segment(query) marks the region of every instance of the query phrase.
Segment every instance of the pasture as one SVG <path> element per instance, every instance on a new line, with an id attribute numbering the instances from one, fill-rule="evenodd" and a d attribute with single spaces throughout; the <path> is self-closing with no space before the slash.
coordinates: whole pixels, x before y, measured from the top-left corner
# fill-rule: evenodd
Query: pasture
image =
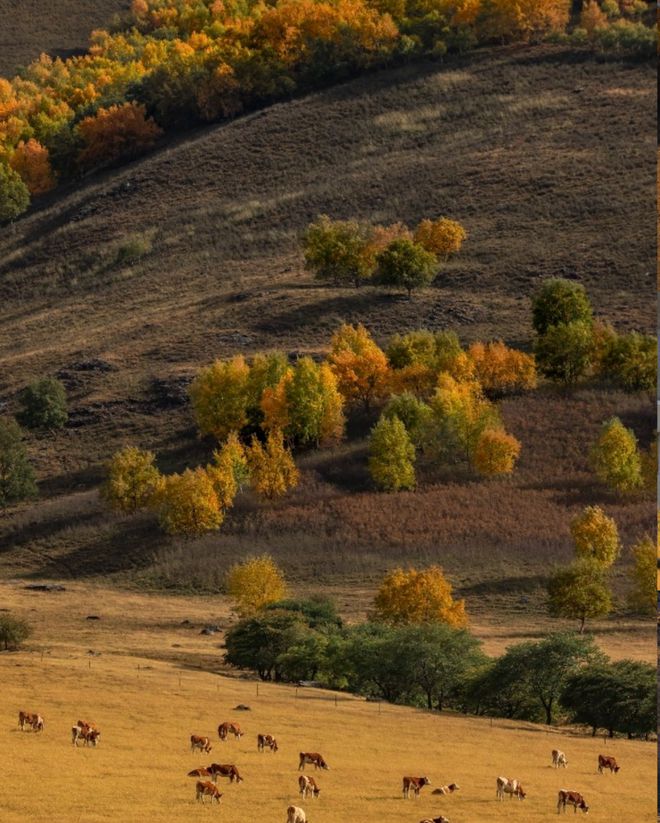
<path id="1" fill-rule="evenodd" d="M 90 589 L 58 595 L 24 594 L 14 598 L 5 584 L 3 603 L 10 602 L 35 623 L 35 635 L 24 652 L 0 655 L 0 674 L 3 690 L 0 730 L 3 759 L 2 820 L 58 823 L 137 820 L 187 822 L 192 816 L 241 823 L 254 820 L 284 823 L 289 802 L 304 807 L 311 823 L 420 821 L 426 815 L 444 814 L 454 823 L 506 820 L 529 822 L 554 819 L 558 788 L 582 791 L 591 807 L 588 820 L 644 822 L 654 820 L 655 800 L 650 789 L 655 771 L 655 745 L 637 741 L 596 739 L 525 723 L 431 714 L 317 690 L 261 683 L 193 668 L 202 661 L 201 648 L 219 660 L 218 639 L 198 636 L 201 615 L 210 619 L 212 601 L 125 595 L 110 592 Z M 223 798 L 219 808 L 195 803 L 195 781 L 186 776 L 188 770 L 211 763 L 236 763 L 245 781 L 238 785 L 219 780 Z M 320 799 L 297 802 L 298 752 L 321 751 L 330 766 L 329 772 L 311 772 L 322 786 Z M 401 799 L 401 779 L 404 774 L 427 775 L 434 786 L 457 782 L 462 789 L 450 797 L 433 797 L 427 787 L 418 801 Z M 73 747 L 69 728 L 79 719 L 95 722 L 102 732 L 98 748 Z M 520 778 L 528 795 L 524 802 L 494 799 L 497 775 Z M 46 722 L 43 734 L 18 731 L 18 709 L 42 712 Z M 224 720 L 237 720 L 247 733 L 239 740 L 218 741 L 217 725 Z M 623 768 L 618 775 L 597 774 L 597 754 L 613 754 Z M 213 751 L 202 757 L 189 751 L 190 733 L 211 736 Z M 276 735 L 280 749 L 276 754 L 257 752 L 256 737 L 259 731 Z M 566 751 L 569 769 L 556 772 L 551 766 L 551 749 Z M 187 653 L 187 666 L 166 659 L 173 652 Z M 185 613 L 196 624 L 194 629 L 180 626 Z M 250 712 L 232 711 L 239 702 L 251 706 Z M 92 612 L 101 616 L 99 621 L 84 620 Z"/>

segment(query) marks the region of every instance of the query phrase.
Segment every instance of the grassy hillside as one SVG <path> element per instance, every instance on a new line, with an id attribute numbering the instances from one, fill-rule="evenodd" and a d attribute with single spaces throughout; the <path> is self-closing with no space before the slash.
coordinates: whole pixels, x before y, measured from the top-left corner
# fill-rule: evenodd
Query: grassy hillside
<path id="1" fill-rule="evenodd" d="M 582 791 L 590 805 L 589 820 L 646 823 L 654 818 L 654 797 L 648 788 L 655 772 L 655 745 L 627 740 L 606 741 L 525 723 L 433 714 L 355 699 L 322 691 L 263 684 L 225 677 L 195 668 L 219 657 L 217 637 L 199 637 L 198 621 L 222 614 L 224 606 L 216 600 L 185 601 L 173 598 L 120 596 L 100 588 L 75 586 L 73 590 L 52 596 L 31 593 L 2 586 L 3 600 L 24 615 L 39 607 L 29 652 L 0 656 L 4 700 L 0 735 L 7 762 L 4 769 L 3 820 L 64 823 L 80 817 L 89 822 L 135 819 L 136 811 L 152 821 L 185 821 L 195 814 L 194 781 L 185 776 L 190 769 L 212 762 L 235 762 L 246 781 L 237 786 L 221 783 L 222 807 L 204 813 L 234 823 L 257 819 L 284 820 L 287 804 L 297 801 L 297 760 L 300 749 L 321 750 L 331 770 L 317 775 L 322 790 L 320 800 L 301 802 L 313 823 L 418 821 L 424 815 L 444 813 L 451 821 L 545 820 L 555 812 L 557 790 L 565 786 Z M 400 785 L 404 773 L 427 774 L 434 786 L 457 782 L 462 789 L 450 797 L 432 797 L 427 788 L 418 802 L 401 800 Z M 70 742 L 70 726 L 80 718 L 94 721 L 103 732 L 98 749 L 74 748 Z M 495 801 L 495 778 L 501 774 L 520 779 L 529 795 L 523 804 Z M 44 734 L 21 733 L 14 727 L 19 708 L 41 712 L 45 718 Z M 240 741 L 220 743 L 215 732 L 219 721 L 237 719 L 247 732 Z M 626 777 L 597 774 L 596 765 L 598 752 L 616 755 Z M 187 744 L 191 732 L 215 737 L 210 756 L 191 755 Z M 274 755 L 256 752 L 257 732 L 275 733 L 281 750 Z M 550 752 L 556 746 L 568 754 L 567 771 L 552 770 Z M 188 669 L 167 662 L 172 650 L 188 652 Z M 231 711 L 240 702 L 251 706 L 251 712 Z M 99 621 L 85 621 L 88 613 L 101 615 Z M 192 627 L 181 626 L 183 618 L 192 619 Z"/>
<path id="2" fill-rule="evenodd" d="M 301 456 L 301 489 L 271 508 L 244 497 L 218 535 L 190 545 L 174 546 L 159 534 L 150 518 L 120 519 L 105 512 L 96 498 L 103 463 L 120 444 L 133 443 L 156 449 L 163 470 L 176 470 L 208 458 L 213 444 L 197 441 L 185 395 L 186 381 L 199 365 L 231 353 L 278 346 L 288 352 L 319 351 L 341 321 L 363 321 L 381 342 L 392 332 L 423 326 L 456 329 L 465 341 L 496 336 L 526 348 L 530 340 L 529 297 L 543 277 L 575 276 L 587 285 L 597 312 L 623 329 L 651 330 L 654 323 L 654 77 L 650 67 L 605 61 L 553 47 L 498 49 L 449 66 L 432 63 L 383 72 L 171 143 L 165 150 L 119 171 L 87 179 L 56 203 L 49 201 L 0 236 L 0 399 L 11 412 L 16 390 L 34 377 L 58 373 L 69 389 L 72 411 L 67 429 L 55 436 L 31 437 L 29 447 L 39 472 L 41 499 L 2 514 L 0 567 L 5 574 L 70 575 L 144 571 L 149 581 L 215 586 L 230 559 L 258 548 L 272 551 L 295 578 L 350 581 L 380 572 L 392 563 L 439 560 L 474 601 L 534 597 L 550 564 L 569 557 L 568 520 L 580 507 L 597 501 L 616 517 L 627 545 L 654 527 L 651 502 L 616 503 L 593 485 L 585 453 L 603 418 L 618 413 L 647 445 L 654 423 L 649 399 L 592 388 L 567 397 L 547 389 L 504 403 L 505 426 L 523 442 L 523 456 L 513 480 L 478 484 L 462 476 L 428 478 L 415 494 L 379 495 L 371 492 L 364 470 L 366 421 L 356 421 L 350 442 L 338 450 Z M 461 220 L 471 234 L 464 251 L 428 289 L 410 301 L 369 288 L 357 290 L 320 287 L 303 269 L 297 241 L 303 229 L 319 212 L 386 222 L 446 214 Z M 145 253 L 131 262 L 131 246 Z"/>
<path id="3" fill-rule="evenodd" d="M 7 77 L 13 75 L 18 67 L 25 65 L 39 56 L 42 52 L 61 57 L 86 49 L 91 30 L 104 26 L 113 15 L 127 10 L 130 5 L 129 0 L 88 0 L 82 3 L 71 0 L 53 0 L 46 5 L 38 0 L 22 0 L 18 3 L 7 0 L 0 0 L 0 18 L 3 22 L 0 38 L 0 75 Z"/>

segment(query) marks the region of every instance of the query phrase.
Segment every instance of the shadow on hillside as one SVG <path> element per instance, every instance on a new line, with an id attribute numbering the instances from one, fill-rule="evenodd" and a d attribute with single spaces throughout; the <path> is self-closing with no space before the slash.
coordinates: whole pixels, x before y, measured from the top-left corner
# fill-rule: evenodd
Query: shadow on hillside
<path id="1" fill-rule="evenodd" d="M 500 594 L 509 595 L 513 593 L 526 593 L 533 592 L 547 584 L 547 575 L 536 574 L 527 576 L 514 576 L 493 580 L 488 580 L 472 584 L 461 586 L 461 595 L 477 595 Z"/>
<path id="2" fill-rule="evenodd" d="M 263 332 L 278 332 L 299 330 L 306 326 L 311 326 L 320 322 L 327 323 L 329 319 L 341 318 L 347 322 L 354 319 L 356 315 L 366 315 L 376 307 L 385 305 L 389 306 L 401 300 L 401 295 L 379 292 L 369 289 L 356 289 L 348 294 L 326 298 L 304 307 L 297 306 L 280 313 L 271 315 L 269 319 L 256 324 L 256 328 Z"/>
<path id="3" fill-rule="evenodd" d="M 100 463 L 74 471 L 66 472 L 40 481 L 39 485 L 40 497 L 49 498 L 77 491 L 87 491 L 99 485 L 104 480 L 104 468 Z"/>
<path id="4" fill-rule="evenodd" d="M 56 534 L 64 530 L 99 522 L 103 514 L 97 510 L 84 513 L 79 512 L 72 516 L 68 510 L 60 515 L 19 526 L 6 534 L 0 536 L 0 553 L 4 553 L 45 538 L 51 538 Z"/>
<path id="5" fill-rule="evenodd" d="M 364 445 L 345 452 L 315 459 L 312 466 L 324 482 L 328 483 L 345 492 L 364 492 L 373 490 L 373 485 L 367 467 L 367 447 Z"/>

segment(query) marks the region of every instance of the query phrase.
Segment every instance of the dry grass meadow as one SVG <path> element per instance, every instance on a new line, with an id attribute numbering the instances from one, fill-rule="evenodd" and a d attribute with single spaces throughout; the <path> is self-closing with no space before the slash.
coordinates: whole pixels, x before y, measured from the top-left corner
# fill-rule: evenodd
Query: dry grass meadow
<path id="1" fill-rule="evenodd" d="M 401 823 L 443 813 L 454 823 L 509 820 L 533 823 L 554 818 L 557 789 L 579 789 L 590 803 L 589 821 L 644 823 L 655 818 L 655 799 L 650 789 L 655 773 L 655 744 L 621 740 L 609 741 L 524 723 L 431 714 L 314 690 L 259 683 L 216 673 L 218 639 L 197 634 L 201 622 L 227 619 L 226 605 L 216 598 L 183 598 L 124 593 L 78 584 L 59 594 L 34 593 L 4 582 L 0 589 L 2 601 L 34 622 L 36 631 L 25 652 L 0 655 L 0 677 L 3 687 L 0 734 L 3 757 L 2 820 L 61 823 L 146 820 L 173 823 L 203 818 L 238 823 L 253 821 L 284 823 L 286 806 L 292 801 L 306 809 L 310 823 Z M 206 762 L 234 762 L 246 779 L 239 786 L 224 784 L 221 808 L 196 806 L 193 781 L 185 774 Z M 297 803 L 297 757 L 300 749 L 320 750 L 332 768 L 319 776 L 321 799 Z M 427 790 L 418 802 L 401 800 L 400 783 L 403 773 L 427 774 L 435 786 L 457 781 L 462 790 L 452 796 L 433 798 Z M 98 749 L 75 748 L 70 744 L 69 727 L 78 719 L 91 719 L 103 731 Z M 495 801 L 495 778 L 500 774 L 521 779 L 529 796 L 524 802 Z M 40 711 L 46 719 L 44 734 L 22 733 L 15 726 L 19 708 Z M 219 721 L 237 719 L 247 732 L 240 741 L 220 742 L 215 731 Z M 192 732 L 216 737 L 210 756 L 191 755 L 187 740 Z M 596 774 L 598 752 L 613 753 L 623 766 L 620 775 Z M 274 755 L 256 752 L 256 733 L 275 733 L 281 749 Z M 550 751 L 556 746 L 568 753 L 569 769 L 557 773 L 550 765 Z M 240 702 L 251 706 L 251 712 L 231 711 Z M 91 613 L 100 615 L 98 622 L 85 619 Z"/>

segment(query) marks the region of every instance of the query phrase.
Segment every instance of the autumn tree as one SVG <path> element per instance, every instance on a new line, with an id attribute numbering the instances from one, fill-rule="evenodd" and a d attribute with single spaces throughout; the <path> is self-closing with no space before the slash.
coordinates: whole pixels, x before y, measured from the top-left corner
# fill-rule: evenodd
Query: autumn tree
<path id="1" fill-rule="evenodd" d="M 264 415 L 261 404 L 265 389 L 274 389 L 291 369 L 286 355 L 279 351 L 268 352 L 255 354 L 250 363 L 247 385 L 248 402 L 247 407 L 248 426 L 255 430 L 262 428 L 264 419 Z"/>
<path id="2" fill-rule="evenodd" d="M 555 571 L 550 578 L 548 585 L 548 601 L 550 616 L 578 619 L 582 635 L 586 620 L 605 616 L 612 610 L 612 598 L 603 564 L 595 559 L 585 556 L 568 566 Z"/>
<path id="3" fill-rule="evenodd" d="M 369 469 L 371 477 L 378 488 L 385 491 L 397 491 L 403 489 L 412 489 L 415 485 L 415 448 L 404 425 L 398 417 L 381 416 L 378 422 L 371 432 L 369 443 Z"/>
<path id="4" fill-rule="evenodd" d="M 26 447 L 23 441 L 23 433 L 17 422 L 12 418 L 0 418 L 0 508 L 27 498 L 33 497 L 37 491 L 34 471 L 29 459 Z"/>
<path id="5" fill-rule="evenodd" d="M 521 451 L 521 443 L 513 436 L 500 429 L 486 429 L 480 435 L 476 443 L 472 460 L 473 466 L 480 475 L 486 477 L 491 477 L 511 474 Z"/>
<path id="6" fill-rule="evenodd" d="M 393 389 L 396 393 L 409 391 L 420 397 L 427 397 L 433 394 L 440 373 L 445 372 L 459 382 L 470 380 L 474 375 L 474 364 L 462 348 L 458 337 L 454 331 L 442 331 L 432 332 L 423 328 L 403 335 L 395 335 L 389 342 L 386 352 L 392 368 L 391 381 Z"/>
<path id="7" fill-rule="evenodd" d="M 232 432 L 220 449 L 215 451 L 213 457 L 213 463 L 205 468 L 212 482 L 221 507 L 226 509 L 232 506 L 236 495 L 249 480 L 249 473 L 246 454 L 245 450 L 237 434 Z"/>
<path id="8" fill-rule="evenodd" d="M 477 22 L 481 39 L 488 41 L 537 40 L 553 32 L 563 32 L 569 22 L 571 6 L 571 0 L 544 0 L 540 3 L 536 0 L 482 0 L 481 7 Z"/>
<path id="9" fill-rule="evenodd" d="M 379 284 L 391 287 L 404 289 L 410 298 L 414 289 L 426 287 L 434 280 L 437 272 L 437 259 L 435 255 L 427 250 L 420 244 L 408 239 L 400 239 L 392 241 L 377 257 L 377 270 L 376 279 Z"/>
<path id="10" fill-rule="evenodd" d="M 299 474 L 291 453 L 285 446 L 281 431 L 273 429 L 268 434 L 264 445 L 254 435 L 251 444 L 246 450 L 246 455 L 251 485 L 257 493 L 269 500 L 283 495 L 298 484 Z"/>
<path id="11" fill-rule="evenodd" d="M 202 434 L 212 434 L 217 440 L 222 441 L 233 431 L 240 431 L 248 422 L 247 412 L 249 395 L 248 387 L 250 370 L 244 358 L 240 355 L 228 360 L 218 360 L 200 371 L 190 387 L 190 396 L 198 428 Z"/>
<path id="12" fill-rule="evenodd" d="M 570 528 L 576 554 L 579 559 L 593 559 L 604 567 L 609 567 L 614 563 L 620 553 L 620 544 L 618 531 L 615 521 L 606 515 L 604 511 L 598 506 L 588 506 L 571 521 Z"/>
<path id="13" fill-rule="evenodd" d="M 375 617 L 387 623 L 400 624 L 419 624 L 441 622 L 458 628 L 467 625 L 467 618 L 464 600 L 454 600 L 451 586 L 441 568 L 435 565 L 422 570 L 411 569 L 407 571 L 399 568 L 388 573 L 383 580 L 374 600 Z"/>
<path id="14" fill-rule="evenodd" d="M 338 285 L 353 285 L 357 287 L 372 274 L 372 266 L 367 249 L 369 229 L 355 221 L 332 220 L 326 215 L 322 215 L 308 227 L 303 240 L 303 248 L 306 268 L 314 273 L 318 279 Z"/>
<path id="15" fill-rule="evenodd" d="M 475 376 L 485 391 L 491 395 L 502 395 L 513 391 L 528 390 L 536 387 L 536 367 L 534 357 L 517 350 L 510 348 L 502 341 L 486 342 L 475 342 L 469 347 L 468 354 L 475 367 Z"/>
<path id="16" fill-rule="evenodd" d="M 544 335 L 550 327 L 566 325 L 576 322 L 580 322 L 592 325 L 592 308 L 585 287 L 576 281 L 558 278 L 553 278 L 544 281 L 532 300 L 532 321 L 534 329 L 539 336 Z"/>
<path id="17" fill-rule="evenodd" d="M 385 395 L 388 387 L 389 369 L 387 357 L 375 342 L 365 327 L 360 324 L 353 326 L 344 323 L 332 338 L 328 362 L 337 379 L 338 389 L 347 402 L 360 402 L 367 412 L 370 408 L 371 404 Z"/>
<path id="18" fill-rule="evenodd" d="M 550 326 L 536 341 L 535 348 L 536 361 L 539 371 L 545 376 L 568 387 L 577 383 L 588 371 L 592 364 L 594 351 L 591 324 L 584 321 L 576 321 L 571 323 Z"/>
<path id="19" fill-rule="evenodd" d="M 600 434 L 590 453 L 590 463 L 599 480 L 612 489 L 620 493 L 627 493 L 640 488 L 643 482 L 641 457 L 636 438 L 632 430 L 625 427 L 619 418 L 615 417 L 607 421 L 602 425 Z"/>
<path id="20" fill-rule="evenodd" d="M 84 146 L 78 156 L 78 163 L 84 170 L 111 164 L 119 160 L 131 159 L 139 156 L 152 148 L 162 132 L 154 120 L 148 117 L 144 106 L 135 102 L 129 102 L 118 105 L 113 105 L 108 108 L 100 108 L 95 115 L 86 117 L 79 122 L 77 129 Z"/>
<path id="21" fill-rule="evenodd" d="M 283 573 L 269 554 L 264 554 L 233 565 L 227 573 L 225 586 L 228 595 L 234 599 L 238 613 L 243 617 L 252 616 L 269 604 L 282 600 L 286 597 L 287 589 Z"/>
<path id="22" fill-rule="evenodd" d="M 224 519 L 224 515 L 211 478 L 203 468 L 187 469 L 181 474 L 168 475 L 164 478 L 159 490 L 158 498 L 159 516 L 162 527 L 169 534 L 192 538 L 219 529 Z"/>
<path id="23" fill-rule="evenodd" d="M 658 599 L 658 552 L 656 544 L 651 537 L 647 535 L 637 542 L 632 549 L 634 564 L 630 573 L 633 585 L 628 597 L 628 603 L 637 612 L 651 616 L 656 614 Z"/>
<path id="24" fill-rule="evenodd" d="M 31 429 L 54 430 L 64 427 L 68 419 L 67 398 L 65 388 L 61 381 L 55 378 L 43 378 L 33 382 L 19 393 L 18 400 L 21 407 L 17 415 L 17 420 L 24 426 Z"/>
<path id="25" fill-rule="evenodd" d="M 459 222 L 442 217 L 436 220 L 426 219 L 421 221 L 414 232 L 414 241 L 441 260 L 446 260 L 451 256 L 459 252 L 463 243 L 467 238 L 467 232 Z"/>
<path id="26" fill-rule="evenodd" d="M 32 195 L 40 195 L 52 189 L 57 182 L 49 160 L 49 151 L 37 140 L 30 138 L 27 142 L 20 141 L 11 157 L 10 165 L 13 170 L 18 173 Z"/>
<path id="27" fill-rule="evenodd" d="M 626 335 L 615 335 L 609 339 L 607 347 L 602 356 L 600 364 L 600 370 L 604 377 L 608 378 L 628 392 L 646 391 L 651 392 L 655 390 L 657 379 L 657 338 L 651 335 L 644 335 L 634 332 Z"/>
<path id="28" fill-rule="evenodd" d="M 396 417 L 402 422 L 413 444 L 417 447 L 422 446 L 431 426 L 432 416 L 432 411 L 429 406 L 409 391 L 390 397 L 383 411 L 383 417 L 390 419 Z"/>
<path id="29" fill-rule="evenodd" d="M 0 160 L 0 222 L 12 220 L 26 211 L 30 203 L 30 197 L 28 189 L 18 173 L 8 165 Z"/>
<path id="30" fill-rule="evenodd" d="M 161 475 L 154 463 L 155 457 L 152 452 L 140 450 L 136 447 L 128 446 L 116 452 L 108 464 L 106 480 L 101 489 L 101 496 L 114 508 L 123 512 L 134 512 L 153 505 L 162 481 Z"/>

